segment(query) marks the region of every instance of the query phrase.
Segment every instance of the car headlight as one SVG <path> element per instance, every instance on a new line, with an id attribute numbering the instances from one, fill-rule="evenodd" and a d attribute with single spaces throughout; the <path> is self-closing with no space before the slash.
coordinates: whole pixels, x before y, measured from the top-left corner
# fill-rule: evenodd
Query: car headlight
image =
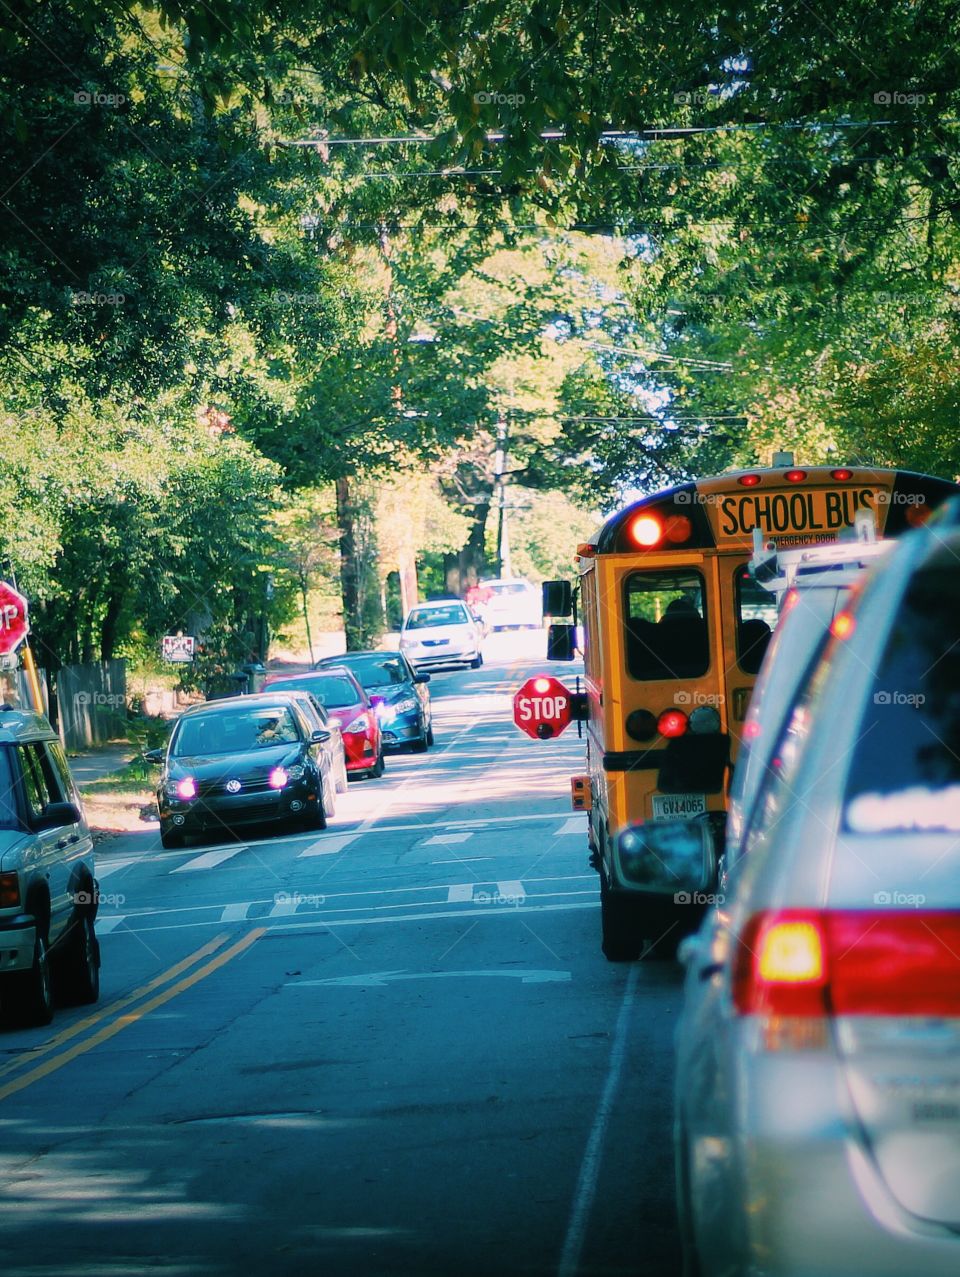
<path id="1" fill-rule="evenodd" d="M 285 769 L 289 780 L 301 780 L 305 774 L 305 767 L 301 764 L 296 764 Z"/>
<path id="2" fill-rule="evenodd" d="M 169 779 L 165 786 L 165 791 L 168 797 L 189 800 L 197 796 L 198 789 L 196 780 L 192 777 L 185 777 L 178 779 Z"/>
<path id="3" fill-rule="evenodd" d="M 269 785 L 273 788 L 278 790 L 283 788 L 287 784 L 289 777 L 287 769 L 282 766 L 277 766 L 269 773 Z"/>
<path id="4" fill-rule="evenodd" d="M 342 728 L 342 734 L 360 734 L 368 731 L 370 727 L 370 717 L 365 713 L 358 716 L 347 725 Z"/>
<path id="5" fill-rule="evenodd" d="M 402 699 L 391 706 L 387 707 L 393 715 L 397 715 L 414 711 L 417 707 L 417 700 L 411 697 Z"/>

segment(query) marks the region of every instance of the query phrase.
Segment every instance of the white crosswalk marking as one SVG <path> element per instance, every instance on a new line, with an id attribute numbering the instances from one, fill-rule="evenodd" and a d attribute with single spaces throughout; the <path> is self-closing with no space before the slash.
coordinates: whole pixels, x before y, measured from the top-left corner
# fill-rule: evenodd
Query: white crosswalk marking
<path id="1" fill-rule="evenodd" d="M 460 832 L 456 833 L 439 834 L 425 840 L 423 846 L 460 844 L 469 840 L 472 836 L 472 832 Z"/>
<path id="2" fill-rule="evenodd" d="M 103 936 L 117 929 L 125 919 L 125 915 L 113 915 L 105 916 L 101 914 L 96 918 L 95 928 L 98 935 Z"/>
<path id="3" fill-rule="evenodd" d="M 555 837 L 570 835 L 585 835 L 587 830 L 587 826 L 583 816 L 572 816 L 567 819 L 562 827 L 556 831 Z"/>
<path id="4" fill-rule="evenodd" d="M 337 854 L 357 840 L 358 834 L 335 836 L 323 836 L 300 853 L 299 858 L 333 855 Z"/>
<path id="5" fill-rule="evenodd" d="M 449 887 L 448 892 L 447 903 L 453 903 L 470 902 L 473 898 L 473 884 L 454 884 Z"/>
<path id="6" fill-rule="evenodd" d="M 221 915 L 221 922 L 232 922 L 245 920 L 251 906 L 250 903 L 236 903 L 225 906 Z"/>
<path id="7" fill-rule="evenodd" d="M 298 908 L 299 900 L 296 896 L 287 896 L 276 901 L 269 913 L 268 917 L 273 918 L 289 916 L 295 914 Z"/>
<path id="8" fill-rule="evenodd" d="M 102 882 L 108 876 L 137 862 L 137 856 L 107 861 L 102 860 L 98 862 L 96 876 L 98 881 Z"/>
<path id="9" fill-rule="evenodd" d="M 525 898 L 525 892 L 522 882 L 515 880 L 497 882 L 497 887 L 498 893 L 501 898 L 508 898 L 512 900 L 521 900 Z"/>
<path id="10" fill-rule="evenodd" d="M 171 871 L 173 873 L 189 872 L 207 869 L 216 866 L 248 849 L 244 843 L 236 846 L 211 851 L 203 854 L 191 860 Z"/>

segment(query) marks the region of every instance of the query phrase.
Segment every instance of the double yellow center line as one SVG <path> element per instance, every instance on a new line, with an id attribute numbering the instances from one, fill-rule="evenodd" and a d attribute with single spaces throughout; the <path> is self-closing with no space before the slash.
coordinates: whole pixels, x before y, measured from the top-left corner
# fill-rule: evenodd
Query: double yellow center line
<path id="1" fill-rule="evenodd" d="M 0 1068 L 0 1080 L 18 1071 L 41 1056 L 50 1057 L 0 1086 L 0 1102 L 55 1072 L 83 1054 L 93 1049 L 199 982 L 245 951 L 265 933 L 266 928 L 255 928 L 225 950 L 220 948 L 230 937 L 230 933 L 223 933 L 137 989 L 70 1026 L 30 1053 L 28 1059 L 21 1057 Z M 104 1026 L 90 1034 L 99 1023 Z"/>

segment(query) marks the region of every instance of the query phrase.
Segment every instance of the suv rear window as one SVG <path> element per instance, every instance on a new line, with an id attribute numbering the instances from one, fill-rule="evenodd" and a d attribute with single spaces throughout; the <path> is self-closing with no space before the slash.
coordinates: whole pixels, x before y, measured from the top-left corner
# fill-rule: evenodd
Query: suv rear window
<path id="1" fill-rule="evenodd" d="M 960 641 L 957 637 L 956 619 L 960 612 L 960 569 L 955 563 L 923 569 L 915 575 L 900 606 L 863 715 L 847 781 L 844 822 L 852 832 L 892 832 L 912 830 L 960 830 Z"/>
<path id="2" fill-rule="evenodd" d="M 706 621 L 704 582 L 699 572 L 691 569 L 632 572 L 625 581 L 625 635 L 628 671 L 637 680 L 674 680 L 700 677 L 708 671 L 710 660 L 708 633 Z"/>
<path id="3" fill-rule="evenodd" d="M 0 749 L 0 828 L 9 829 L 19 828 L 21 824 L 18 816 L 16 799 L 14 787 L 14 778 L 12 753 L 13 745 L 2 745 Z"/>

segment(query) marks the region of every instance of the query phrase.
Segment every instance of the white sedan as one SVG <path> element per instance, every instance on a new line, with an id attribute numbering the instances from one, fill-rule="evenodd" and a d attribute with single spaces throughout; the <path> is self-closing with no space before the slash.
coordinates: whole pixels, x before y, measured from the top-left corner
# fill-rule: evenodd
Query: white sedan
<path id="1" fill-rule="evenodd" d="M 415 668 L 445 665 L 464 665 L 478 669 L 483 663 L 480 628 L 464 603 L 456 600 L 414 605 L 406 616 L 400 634 L 400 649 Z"/>

